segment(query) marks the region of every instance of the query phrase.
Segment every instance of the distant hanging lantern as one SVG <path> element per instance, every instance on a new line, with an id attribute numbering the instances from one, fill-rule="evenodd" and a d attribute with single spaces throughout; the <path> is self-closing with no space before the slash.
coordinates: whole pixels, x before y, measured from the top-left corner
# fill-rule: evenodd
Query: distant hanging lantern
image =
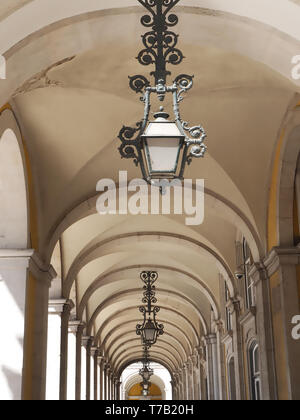
<path id="1" fill-rule="evenodd" d="M 147 347 L 151 347 L 153 345 L 157 342 L 158 337 L 164 333 L 164 325 L 157 322 L 156 317 L 157 313 L 161 310 L 158 306 L 152 306 L 152 304 L 156 304 L 157 300 L 155 296 L 155 288 L 154 284 L 158 277 L 158 273 L 156 272 L 147 271 L 141 273 L 141 278 L 144 283 L 144 297 L 142 301 L 147 306 L 142 306 L 139 308 L 140 312 L 144 314 L 144 319 L 143 323 L 136 326 L 136 331 L 137 335 L 141 336 L 142 344 Z"/>

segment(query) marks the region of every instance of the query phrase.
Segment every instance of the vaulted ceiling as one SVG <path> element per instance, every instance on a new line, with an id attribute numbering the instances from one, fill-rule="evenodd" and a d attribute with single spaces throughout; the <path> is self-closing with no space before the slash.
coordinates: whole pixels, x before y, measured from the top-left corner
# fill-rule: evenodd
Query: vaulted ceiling
<path id="1" fill-rule="evenodd" d="M 235 277 L 235 241 L 243 235 L 248 239 L 255 260 L 266 252 L 266 222 L 269 186 L 273 157 L 283 119 L 299 88 L 299 83 L 290 77 L 291 57 L 299 51 L 300 32 L 299 27 L 300 11 L 297 2 L 281 1 L 271 10 L 266 7 L 269 2 L 260 0 L 260 9 L 235 6 L 234 2 L 183 1 L 176 10 L 180 20 L 177 30 L 180 35 L 179 45 L 186 58 L 180 66 L 171 68 L 173 76 L 182 73 L 195 74 L 195 85 L 181 105 L 183 118 L 193 125 L 201 123 L 208 133 L 206 158 L 193 162 L 186 172 L 186 178 L 205 179 L 205 219 L 201 226 L 186 226 L 184 217 L 171 215 L 99 215 L 96 211 L 96 184 L 100 179 L 109 178 L 118 182 L 119 170 L 126 170 L 130 180 L 141 175 L 132 162 L 120 159 L 118 133 L 123 124 L 131 125 L 142 119 L 143 106 L 128 86 L 128 75 L 148 74 L 149 70 L 140 66 L 135 58 L 141 47 L 140 34 L 144 32 L 139 22 L 143 11 L 136 1 L 112 1 L 109 9 L 104 1 L 73 1 L 57 9 L 47 0 L 20 1 L 2 0 L 0 7 L 0 32 L 23 16 L 23 24 L 1 41 L 0 47 L 7 60 L 7 81 L 0 81 L 0 97 L 3 102 L 9 100 L 18 119 L 29 155 L 33 174 L 39 227 L 39 252 L 53 263 L 63 281 L 61 286 L 56 282 L 52 289 L 52 297 L 71 297 L 76 304 L 76 316 L 86 321 L 88 334 L 93 335 L 115 368 L 141 357 L 141 345 L 135 333 L 135 326 L 140 319 L 139 307 L 143 288 L 138 274 L 145 269 L 158 270 L 157 296 L 161 307 L 159 318 L 165 325 L 165 334 L 153 350 L 153 358 L 169 367 L 170 371 L 176 370 L 199 344 L 200 337 L 208 332 L 212 313 L 216 320 L 220 315 L 220 273 L 228 282 L 232 295 L 238 293 Z M 289 28 L 282 26 L 278 14 L 284 10 L 291 18 Z M 36 12 L 36 23 L 32 21 L 32 12 Z M 44 3 L 48 5 L 48 12 L 41 7 Z"/>

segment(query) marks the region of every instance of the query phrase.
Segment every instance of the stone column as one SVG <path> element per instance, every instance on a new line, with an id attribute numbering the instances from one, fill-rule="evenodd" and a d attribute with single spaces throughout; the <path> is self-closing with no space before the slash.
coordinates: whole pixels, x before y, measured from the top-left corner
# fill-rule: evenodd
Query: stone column
<path id="1" fill-rule="evenodd" d="M 193 373 L 192 372 L 193 377 L 193 400 L 199 400 L 201 399 L 200 394 L 200 380 L 199 363 L 198 356 L 195 354 L 194 354 L 191 359 L 192 359 L 192 363 L 193 369 L 192 367 Z"/>
<path id="2" fill-rule="evenodd" d="M 47 333 L 49 289 L 52 279 L 57 277 L 53 267 L 44 263 L 33 249 L 22 250 L 0 249 L 0 316 L 3 321 L 9 317 L 8 322 L 3 322 L 1 333 L 5 340 L 5 346 L 0 346 L 0 391 L 1 399 L 14 400 L 44 400 L 46 392 Z"/>
<path id="3" fill-rule="evenodd" d="M 35 252 L 30 259 L 29 264 L 29 278 L 34 281 L 34 302 L 27 301 L 26 306 L 26 316 L 25 329 L 26 333 L 25 337 L 24 362 L 27 368 L 27 362 L 30 357 L 31 364 L 31 373 L 24 367 L 24 373 L 26 372 L 30 375 L 31 381 L 31 395 L 26 394 L 30 388 L 27 383 L 23 382 L 22 398 L 33 400 L 45 400 L 46 382 L 47 350 L 48 308 L 49 294 L 49 290 L 52 280 L 57 277 L 57 274 L 51 265 L 46 264 L 40 259 L 39 255 Z M 32 310 L 33 320 L 31 320 L 29 314 Z M 28 335 L 28 330 L 31 331 Z M 31 346 L 28 342 L 31 341 Z M 31 340 L 29 336 L 31 333 Z M 28 288 L 30 287 L 28 283 Z"/>
<path id="4" fill-rule="evenodd" d="M 184 367 L 183 366 L 180 372 L 181 386 L 181 400 L 186 400 L 186 383 Z"/>
<path id="5" fill-rule="evenodd" d="M 87 339 L 86 358 L 86 400 L 89 401 L 90 401 L 91 397 L 91 351 L 94 337 L 88 337 Z"/>
<path id="6" fill-rule="evenodd" d="M 207 386 L 208 380 L 207 381 L 208 376 L 207 357 L 207 347 L 205 343 L 205 339 L 197 349 L 197 353 L 199 365 L 200 391 L 199 389 L 200 396 L 200 400 L 207 400 L 209 399 L 208 392 L 208 384 Z"/>
<path id="7" fill-rule="evenodd" d="M 108 399 L 107 388 L 107 377 L 108 365 L 104 359 L 103 364 L 104 368 L 103 369 L 103 399 L 106 401 Z"/>
<path id="8" fill-rule="evenodd" d="M 276 372 L 274 354 L 274 348 L 272 322 L 271 315 L 270 292 L 269 278 L 266 269 L 262 263 L 258 263 L 253 265 L 248 275 L 252 278 L 255 287 L 256 305 L 256 324 L 259 344 L 260 362 L 261 384 L 262 400 L 277 400 L 276 381 Z"/>
<path id="9" fill-rule="evenodd" d="M 178 371 L 175 371 L 173 374 L 175 385 L 175 393 L 174 398 L 175 400 L 179 400 L 181 399 L 180 392 L 180 375 Z"/>
<path id="10" fill-rule="evenodd" d="M 104 400 L 104 360 L 102 356 L 98 356 L 99 370 L 99 387 L 100 391 L 99 393 L 99 397 L 101 401 Z M 98 353 L 100 354 L 100 349 L 98 349 Z"/>
<path id="11" fill-rule="evenodd" d="M 107 374 L 107 400 L 111 400 L 111 369 L 110 365 L 108 365 Z"/>
<path id="12" fill-rule="evenodd" d="M 187 366 L 187 388 L 188 392 L 187 399 L 190 400 L 194 400 L 194 384 L 193 367 L 193 363 L 191 357 L 188 359 Z"/>
<path id="13" fill-rule="evenodd" d="M 218 370 L 219 395 L 219 400 L 225 400 L 226 398 L 226 384 L 225 369 L 224 350 L 224 346 L 222 342 L 221 341 L 221 336 L 224 332 L 224 328 L 223 323 L 221 319 L 213 321 L 213 325 L 217 340 L 217 352 L 218 362 L 217 366 Z M 242 349 L 241 347 L 241 351 L 242 353 Z"/>
<path id="14" fill-rule="evenodd" d="M 98 348 L 95 348 L 94 351 L 94 370 L 93 374 L 94 380 L 94 400 L 98 400 L 98 387 L 99 385 L 98 380 L 99 382 L 98 373 L 98 358 L 99 352 Z"/>
<path id="15" fill-rule="evenodd" d="M 188 372 L 188 365 L 186 362 L 183 367 L 183 379 L 184 395 L 184 400 L 188 400 L 188 382 L 187 378 Z"/>
<path id="16" fill-rule="evenodd" d="M 114 380 L 113 385 L 114 383 L 113 392 L 113 400 L 115 400 L 115 402 L 118 398 L 117 397 L 117 386 L 118 380 L 116 376 L 114 376 Z"/>
<path id="17" fill-rule="evenodd" d="M 23 368 L 23 353 L 25 334 L 26 291 L 29 262 L 34 250 L 28 250 L 21 251 L 13 250 L 6 250 L 0 249 L 0 316 L 2 321 L 1 330 L 2 342 L 6 344 L 0 346 L 0 387 L 1 399 L 6 400 L 22 400 L 22 381 L 24 381 Z M 11 322 L 3 322 L 3 320 L 8 320 Z"/>
<path id="18" fill-rule="evenodd" d="M 67 397 L 68 400 L 75 400 L 76 398 L 76 354 L 77 341 L 76 338 L 77 332 L 81 322 L 76 320 L 70 320 L 69 323 L 68 334 L 69 332 L 68 339 L 68 374 Z"/>
<path id="19" fill-rule="evenodd" d="M 84 336 L 83 334 L 81 344 L 82 342 L 81 351 L 81 400 L 86 400 L 87 392 L 87 350 L 90 338 L 89 336 Z"/>
<path id="20" fill-rule="evenodd" d="M 75 381 L 76 385 L 75 392 L 75 399 L 77 400 L 81 400 L 81 392 L 82 370 L 82 344 L 83 332 L 86 324 L 81 322 L 78 326 L 76 336 L 76 376 Z"/>
<path id="21" fill-rule="evenodd" d="M 110 380 L 110 399 L 113 400 L 114 398 L 113 392 L 114 390 L 114 373 L 115 372 L 111 371 Z"/>
<path id="22" fill-rule="evenodd" d="M 67 400 L 67 380 L 68 358 L 68 331 L 70 314 L 75 304 L 69 299 L 64 305 L 62 314 L 61 319 L 61 345 L 60 376 L 60 400 Z"/>
<path id="23" fill-rule="evenodd" d="M 117 392 L 116 396 L 118 401 L 122 400 L 121 399 L 121 388 L 122 382 L 119 380 L 117 380 Z"/>
<path id="24" fill-rule="evenodd" d="M 59 299 L 55 300 L 50 300 L 48 307 L 48 334 L 47 359 L 46 392 L 46 400 L 59 400 L 60 369 L 60 351 L 61 329 L 61 317 L 63 310 L 64 305 L 67 301 L 64 299 Z"/>
<path id="25" fill-rule="evenodd" d="M 234 351 L 235 374 L 236 392 L 236 400 L 245 400 L 245 380 L 244 369 L 243 346 L 243 341 L 241 328 L 239 320 L 240 314 L 240 302 L 236 299 L 230 299 L 230 303 L 228 307 L 232 316 L 233 345 Z"/>
<path id="26" fill-rule="evenodd" d="M 217 341 L 216 334 L 211 334 L 205 337 L 207 347 L 207 354 L 208 374 L 209 396 L 209 400 L 219 400 L 219 393 L 218 372 L 218 368 L 217 345 Z"/>
<path id="27" fill-rule="evenodd" d="M 171 381 L 172 389 L 172 400 L 177 400 L 177 388 L 176 390 L 177 385 L 176 376 L 175 372 L 173 372 L 173 380 Z"/>
<path id="28" fill-rule="evenodd" d="M 279 285 L 277 288 L 279 293 L 273 290 L 273 298 L 278 300 L 277 305 L 277 310 L 282 314 L 284 349 L 286 354 L 285 369 L 287 379 L 288 397 L 291 400 L 300 400 L 300 340 L 295 340 L 292 336 L 292 330 L 294 326 L 292 322 L 293 317 L 300 314 L 298 280 L 299 282 L 300 256 L 300 244 L 296 247 L 290 248 L 284 248 L 276 247 L 272 249 L 269 255 L 264 262 L 268 273 L 269 278 L 278 271 L 279 275 Z M 277 299 L 277 294 L 279 295 Z"/>

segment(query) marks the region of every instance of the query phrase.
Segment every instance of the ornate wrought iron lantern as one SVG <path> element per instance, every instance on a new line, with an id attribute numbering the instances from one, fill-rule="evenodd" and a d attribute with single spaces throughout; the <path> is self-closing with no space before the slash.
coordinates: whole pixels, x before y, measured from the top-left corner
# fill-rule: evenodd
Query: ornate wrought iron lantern
<path id="1" fill-rule="evenodd" d="M 136 333 L 141 336 L 142 342 L 144 346 L 149 348 L 157 342 L 157 338 L 164 333 L 164 325 L 157 322 L 156 317 L 157 313 L 161 310 L 158 306 L 152 306 L 152 304 L 156 304 L 157 300 L 155 296 L 155 288 L 154 284 L 158 277 L 158 273 L 153 271 L 145 271 L 141 273 L 140 277 L 144 284 L 144 296 L 142 302 L 147 305 L 139 308 L 140 312 L 144 314 L 144 319 L 143 324 L 138 324 L 136 327 Z"/>
<path id="2" fill-rule="evenodd" d="M 145 346 L 144 351 L 143 367 L 144 368 L 140 369 L 139 373 L 141 376 L 143 380 L 143 382 L 149 382 L 150 378 L 154 373 L 153 369 L 150 368 L 149 354 L 147 346 L 146 348 Z"/>
<path id="3" fill-rule="evenodd" d="M 153 29 L 145 33 L 142 38 L 145 47 L 138 55 L 137 60 L 144 66 L 155 64 L 155 70 L 151 74 L 155 80 L 155 86 L 152 86 L 147 78 L 141 75 L 129 77 L 131 89 L 142 95 L 141 100 L 144 104 L 144 115 L 142 120 L 137 123 L 135 128 L 123 126 L 118 136 L 122 143 L 119 149 L 122 158 L 132 158 L 135 164 L 141 168 L 143 179 L 152 184 L 161 179 L 183 179 L 186 164 L 191 164 L 193 157 L 197 158 L 204 157 L 207 148 L 204 142 L 206 135 L 205 131 L 201 125 L 190 127 L 188 123 L 182 120 L 178 106 L 183 99 L 183 94 L 193 87 L 193 76 L 182 74 L 177 77 L 171 86 L 167 85 L 167 77 L 171 74 L 166 68 L 168 64 L 179 65 L 184 58 L 182 52 L 176 47 L 178 40 L 178 35 L 168 29 L 178 24 L 178 17 L 174 14 L 168 14 L 180 0 L 138 0 L 147 10 L 150 14 L 142 17 L 141 22 L 144 27 Z M 151 105 L 151 96 L 154 92 L 162 103 L 168 93 L 172 95 L 174 119 L 169 121 L 169 115 L 165 112 L 163 107 L 154 115 L 155 121 L 149 121 Z"/>

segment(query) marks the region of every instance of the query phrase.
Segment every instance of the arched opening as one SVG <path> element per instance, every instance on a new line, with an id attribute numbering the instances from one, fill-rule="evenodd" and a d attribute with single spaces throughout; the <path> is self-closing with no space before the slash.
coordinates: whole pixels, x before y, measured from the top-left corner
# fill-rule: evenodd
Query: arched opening
<path id="1" fill-rule="evenodd" d="M 172 400 L 172 395 L 171 378 L 170 374 L 166 368 L 160 364 L 156 362 L 151 362 L 151 368 L 153 369 L 154 373 L 150 380 L 151 385 L 148 400 Z M 121 393 L 122 399 L 127 400 L 135 400 L 143 399 L 142 393 L 142 389 L 141 385 L 142 379 L 139 374 L 139 370 L 143 367 L 141 362 L 131 364 L 124 369 L 120 377 L 121 389 Z"/>
<path id="2" fill-rule="evenodd" d="M 250 346 L 248 352 L 250 379 L 251 399 L 257 401 L 261 400 L 261 374 L 260 370 L 259 349 L 258 345 L 256 342 L 252 342 Z"/>
<path id="3" fill-rule="evenodd" d="M 23 160 L 20 148 L 20 144 L 16 134 L 10 127 L 1 132 L 1 123 L 4 118 L 1 118 L 0 127 L 0 179 L 1 183 L 0 188 L 1 213 L 0 224 L 0 247 L 10 249 L 26 249 L 28 240 L 27 205 L 27 193 Z M 11 117 L 6 117 L 6 122 L 11 121 Z M 4 112 L 11 114 L 10 110 Z"/>
<path id="4" fill-rule="evenodd" d="M 145 399 L 150 400 L 162 400 L 162 393 L 159 387 L 155 384 L 151 382 L 150 381 L 149 393 L 147 398 L 143 397 L 142 392 L 142 387 L 140 383 L 138 383 L 132 386 L 128 393 L 128 400 L 141 400 Z"/>
<path id="5" fill-rule="evenodd" d="M 28 243 L 27 198 L 27 194 L 20 135 L 13 114 L 9 108 L 0 113 L 0 247 L 0 318 L 4 321 L 1 325 L 1 334 L 5 339 L 5 345 L 0 345 L 0 399 L 21 399 L 23 362 L 23 345 L 27 273 L 26 268 L 28 264 L 26 258 L 26 250 Z"/>
<path id="6" fill-rule="evenodd" d="M 235 364 L 234 359 L 232 356 L 228 363 L 228 380 L 229 398 L 231 400 L 236 400 L 236 391 L 235 372 Z"/>

